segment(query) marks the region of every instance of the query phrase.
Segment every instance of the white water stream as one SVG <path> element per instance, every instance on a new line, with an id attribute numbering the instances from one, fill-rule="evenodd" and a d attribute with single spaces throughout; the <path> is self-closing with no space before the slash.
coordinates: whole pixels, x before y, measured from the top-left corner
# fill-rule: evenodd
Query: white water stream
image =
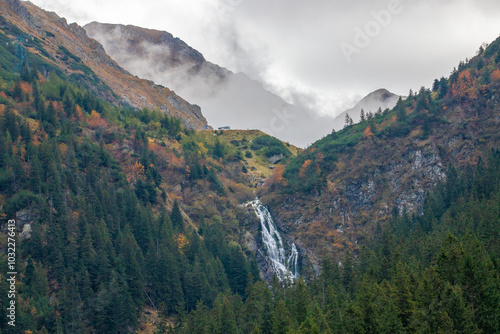
<path id="1" fill-rule="evenodd" d="M 298 266 L 298 251 L 295 244 L 284 241 L 279 232 L 273 218 L 267 208 L 265 208 L 257 197 L 255 200 L 250 202 L 251 205 L 260 220 L 262 231 L 262 241 L 266 249 L 265 250 L 273 270 L 281 281 L 285 280 L 285 279 L 294 281 L 299 275 Z"/>

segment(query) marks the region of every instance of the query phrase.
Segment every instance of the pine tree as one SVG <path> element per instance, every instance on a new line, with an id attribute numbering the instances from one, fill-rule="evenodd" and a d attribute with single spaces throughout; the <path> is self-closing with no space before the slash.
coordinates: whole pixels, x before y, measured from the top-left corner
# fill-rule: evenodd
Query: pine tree
<path id="1" fill-rule="evenodd" d="M 347 112 L 345 116 L 345 121 L 344 128 L 345 128 L 354 124 L 354 123 L 352 119 Z"/>
<path id="2" fill-rule="evenodd" d="M 400 105 L 402 106 L 397 107 L 397 116 L 398 120 L 400 123 L 404 123 L 406 120 L 407 116 L 406 111 L 404 105 Z"/>
<path id="3" fill-rule="evenodd" d="M 444 241 L 442 245 L 441 250 L 437 258 L 437 270 L 441 277 L 452 285 L 456 285 L 459 281 L 461 273 L 461 269 L 463 265 L 463 261 L 464 253 L 463 247 L 456 237 L 449 233 Z"/>
<path id="4" fill-rule="evenodd" d="M 58 310 L 61 314 L 62 322 L 65 332 L 76 333 L 74 334 L 82 333 L 83 326 L 83 322 L 80 301 L 80 296 L 77 289 L 73 278 L 71 277 L 69 281 L 65 278 L 64 278 L 62 283 L 62 287 L 58 295 L 58 300 L 60 301 Z"/>
<path id="5" fill-rule="evenodd" d="M 467 305 L 463 297 L 463 292 L 459 286 L 451 286 L 450 284 L 446 284 L 443 290 L 439 309 L 443 312 L 446 312 L 449 316 L 453 324 L 453 330 L 459 333 L 479 333 L 481 332 L 473 320 L 473 313 L 471 307 Z"/>
<path id="6" fill-rule="evenodd" d="M 245 332 L 250 332 L 255 325 L 262 333 L 271 333 L 272 327 L 272 321 L 273 303 L 271 294 L 269 288 L 265 282 L 257 282 L 248 288 L 249 292 L 242 312 L 244 318 L 242 320 L 243 326 L 240 328 Z"/>
<path id="7" fill-rule="evenodd" d="M 181 211 L 178 203 L 175 199 L 173 206 L 170 217 L 170 219 L 172 223 L 173 228 L 179 231 L 183 231 L 183 219 Z"/>
<path id="8" fill-rule="evenodd" d="M 298 333 L 303 334 L 319 334 L 324 332 L 321 332 L 319 326 L 309 317 L 307 317 L 301 324 Z"/>
<path id="9" fill-rule="evenodd" d="M 363 318 L 362 312 L 352 301 L 346 308 L 344 314 L 344 318 L 342 322 L 342 333 L 357 333 L 362 334 L 366 333 Z"/>
<path id="10" fill-rule="evenodd" d="M 272 315 L 272 329 L 271 333 L 278 334 L 287 334 L 291 328 L 292 324 L 292 320 L 290 316 L 290 313 L 284 301 L 280 300 L 277 304 Z"/>
<path id="11" fill-rule="evenodd" d="M 72 93 L 71 90 L 67 89 L 63 97 L 63 107 L 68 116 L 71 116 L 75 111 L 75 107 L 76 107 L 74 98 Z"/>
<path id="12" fill-rule="evenodd" d="M 49 101 L 48 104 L 48 106 L 46 110 L 46 121 L 53 126 L 56 126 L 57 124 L 57 117 L 56 112 L 53 101 Z"/>
<path id="13" fill-rule="evenodd" d="M 138 199 L 144 202 L 150 201 L 149 200 L 149 194 L 148 194 L 145 186 L 142 180 L 139 178 L 136 183 L 135 188 L 135 192 Z"/>
<path id="14" fill-rule="evenodd" d="M 144 286 L 144 281 L 143 266 L 144 260 L 142 252 L 133 235 L 129 229 L 126 228 L 123 243 L 120 248 L 120 257 L 123 262 L 121 264 L 124 268 L 124 273 L 128 279 L 127 283 L 128 285 L 128 290 L 136 305 L 140 305 L 144 298 L 143 290 Z"/>
<path id="15" fill-rule="evenodd" d="M 23 91 L 21 86 L 21 82 L 20 80 L 16 80 L 11 94 L 14 99 L 20 102 L 24 101 L 23 100 Z"/>
<path id="16" fill-rule="evenodd" d="M 500 314 L 500 285 L 498 279 L 498 272 L 495 268 L 481 241 L 470 234 L 466 234 L 464 243 L 465 252 L 460 282 L 463 289 L 465 300 L 472 306 L 473 318 L 483 332 L 488 333 L 497 331 L 500 327 L 500 319 L 497 314 Z"/>
<path id="17" fill-rule="evenodd" d="M 2 134 L 1 136 L 0 134 L 0 168 L 3 168 L 7 163 L 7 156 L 8 158 L 7 152 L 8 146 L 7 142 L 7 138 Z"/>
<path id="18" fill-rule="evenodd" d="M 16 141 L 20 134 L 20 130 L 19 125 L 17 118 L 12 109 L 12 106 L 9 104 L 7 104 L 3 115 L 3 122 L 4 126 L 9 133 L 11 138 L 12 138 L 12 141 Z"/>
<path id="19" fill-rule="evenodd" d="M 186 301 L 186 308 L 188 312 L 195 309 L 197 302 L 205 300 L 204 295 L 207 292 L 208 284 L 206 277 L 204 273 L 201 269 L 200 259 L 196 258 L 192 266 L 184 271 L 183 280 L 184 294 L 184 298 Z"/>
<path id="20" fill-rule="evenodd" d="M 239 305 L 234 305 L 240 303 L 227 293 L 219 295 L 215 303 L 214 308 L 217 315 L 216 331 L 213 333 L 220 334 L 238 333 L 238 330 L 236 318 L 236 312 L 238 312 Z"/>
<path id="21" fill-rule="evenodd" d="M 225 152 L 225 148 L 218 138 L 217 137 L 216 142 L 213 151 L 213 157 L 217 159 L 224 158 Z"/>
<path id="22" fill-rule="evenodd" d="M 342 268 L 342 282 L 345 289 L 349 294 L 353 294 L 355 289 L 356 283 L 356 270 L 354 264 L 353 258 L 349 252 L 346 253 Z"/>
<path id="23" fill-rule="evenodd" d="M 381 285 L 377 286 L 378 298 L 378 304 L 379 306 L 377 319 L 375 319 L 377 328 L 376 332 L 389 334 L 394 333 L 402 333 L 404 330 L 401 321 L 398 317 L 397 307 L 394 300 L 393 295 L 393 289 L 388 281 L 383 281 Z"/>
<path id="24" fill-rule="evenodd" d="M 225 268 L 229 279 L 229 283 L 231 290 L 239 295 L 244 297 L 248 283 L 248 278 L 249 270 L 248 263 L 242 252 L 240 248 L 232 245 L 229 252 L 229 256 L 226 262 Z"/>
<path id="25" fill-rule="evenodd" d="M 28 246 L 29 252 L 33 258 L 37 260 L 41 260 L 43 255 L 43 248 L 42 239 L 41 228 L 40 224 L 36 222 L 32 224 L 32 233 Z"/>
<path id="26" fill-rule="evenodd" d="M 310 305 L 310 307 L 308 311 L 308 316 L 318 328 L 320 332 L 321 333 L 326 334 L 330 334 L 332 333 L 325 317 L 317 301 L 314 301 L 312 305 Z"/>
<path id="27" fill-rule="evenodd" d="M 300 277 L 295 283 L 292 289 L 293 302 L 292 313 L 293 318 L 297 320 L 299 324 L 306 320 L 308 310 L 308 306 L 310 302 L 310 298 L 305 281 Z"/>
<path id="28" fill-rule="evenodd" d="M 160 255 L 151 270 L 153 277 L 153 279 L 150 286 L 153 292 L 158 305 L 162 301 L 166 306 L 166 310 L 167 314 L 173 314 L 177 305 L 184 300 L 179 265 L 175 256 L 179 257 L 179 253 L 173 253 L 172 250 L 164 246 L 160 253 Z"/>
<path id="29" fill-rule="evenodd" d="M 35 268 L 34 263 L 31 257 L 28 260 L 26 267 L 24 279 L 24 284 L 27 288 L 26 291 L 28 294 L 28 296 L 32 296 L 34 292 L 30 289 L 32 285 L 34 278 L 35 272 Z"/>
<path id="30" fill-rule="evenodd" d="M 405 330 L 409 329 L 411 323 L 412 317 L 415 311 L 415 302 L 413 298 L 413 294 L 411 290 L 409 274 L 408 274 L 406 266 L 405 267 L 400 261 L 397 265 L 397 267 L 394 279 L 394 290 L 393 290 L 395 302 L 398 311 L 397 314 L 400 319 L 403 326 Z"/>
<path id="31" fill-rule="evenodd" d="M 86 222 L 84 229 L 84 235 L 79 247 L 80 253 L 80 258 L 83 264 L 87 269 L 89 273 L 91 282 L 94 284 L 96 278 L 98 274 L 98 268 L 96 268 L 95 260 L 97 255 L 93 245 L 91 232 L 90 225 Z"/>

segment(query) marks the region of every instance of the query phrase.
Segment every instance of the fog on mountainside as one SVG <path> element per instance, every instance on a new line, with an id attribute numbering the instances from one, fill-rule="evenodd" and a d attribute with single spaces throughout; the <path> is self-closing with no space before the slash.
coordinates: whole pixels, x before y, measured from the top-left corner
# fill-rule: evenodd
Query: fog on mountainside
<path id="1" fill-rule="evenodd" d="M 370 112 L 374 114 L 379 110 L 379 108 L 383 111 L 386 109 L 392 109 L 396 104 L 400 96 L 394 94 L 385 89 L 380 89 L 371 93 L 361 100 L 352 108 L 345 111 L 336 117 L 333 122 L 333 127 L 336 131 L 340 130 L 344 127 L 346 115 L 352 118 L 355 123 L 360 121 L 361 113 L 362 109 L 366 114 Z"/>
<path id="2" fill-rule="evenodd" d="M 328 116 L 319 116 L 313 110 L 288 104 L 278 96 L 267 91 L 260 82 L 251 79 L 243 73 L 235 74 L 228 70 L 205 60 L 201 54 L 177 38 L 168 33 L 131 26 L 104 24 L 94 22 L 85 26 L 87 33 L 103 45 L 107 53 L 123 67 L 135 75 L 149 79 L 168 87 L 191 102 L 199 105 L 212 127 L 230 126 L 235 129 L 257 129 L 299 146 L 305 147 L 332 131 L 333 118 Z"/>

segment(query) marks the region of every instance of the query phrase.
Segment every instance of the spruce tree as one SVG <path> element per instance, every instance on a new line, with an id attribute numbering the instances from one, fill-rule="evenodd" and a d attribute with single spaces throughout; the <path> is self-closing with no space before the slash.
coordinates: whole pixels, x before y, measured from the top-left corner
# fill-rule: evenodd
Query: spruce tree
<path id="1" fill-rule="evenodd" d="M 183 230 L 183 219 L 181 211 L 178 203 L 175 199 L 173 206 L 170 217 L 170 220 L 174 229 L 181 231 Z"/>

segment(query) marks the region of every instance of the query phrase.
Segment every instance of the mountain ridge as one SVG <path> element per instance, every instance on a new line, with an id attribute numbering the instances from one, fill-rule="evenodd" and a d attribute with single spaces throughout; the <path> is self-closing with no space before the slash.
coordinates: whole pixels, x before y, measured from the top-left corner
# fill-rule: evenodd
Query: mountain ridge
<path id="1" fill-rule="evenodd" d="M 252 79 L 244 73 L 233 73 L 225 68 L 207 61 L 201 53 L 167 32 L 127 25 L 107 24 L 94 22 L 85 26 L 90 36 L 100 41 L 111 56 L 124 68 L 137 75 L 171 87 L 181 95 L 201 106 L 206 117 L 214 127 L 227 126 L 238 129 L 258 129 L 283 140 L 304 147 L 330 132 L 332 117 L 315 115 L 314 111 L 291 105 L 275 94 L 265 89 L 262 83 Z M 166 37 L 160 40 L 159 36 Z"/>
<path id="2" fill-rule="evenodd" d="M 57 62 L 53 59 L 49 59 L 41 50 L 37 53 L 48 62 L 58 66 L 64 65 L 62 69 L 65 73 L 81 78 L 94 76 L 101 82 L 108 87 L 108 93 L 103 89 L 97 89 L 94 84 L 88 83 L 89 87 L 112 103 L 127 104 L 137 108 L 157 108 L 176 116 L 182 116 L 187 127 L 200 128 L 206 128 L 206 121 L 201 113 L 199 107 L 190 104 L 167 88 L 155 86 L 153 82 L 140 79 L 131 75 L 110 58 L 98 42 L 88 37 L 84 29 L 75 23 L 69 24 L 55 13 L 45 11 L 29 2 L 21 2 L 17 0 L 2 1 L 3 14 L 7 20 L 16 25 L 26 34 L 38 40 L 37 48 L 51 48 L 49 54 L 61 54 L 61 59 L 69 57 L 69 62 Z M 75 56 L 64 54 L 66 51 Z"/>

